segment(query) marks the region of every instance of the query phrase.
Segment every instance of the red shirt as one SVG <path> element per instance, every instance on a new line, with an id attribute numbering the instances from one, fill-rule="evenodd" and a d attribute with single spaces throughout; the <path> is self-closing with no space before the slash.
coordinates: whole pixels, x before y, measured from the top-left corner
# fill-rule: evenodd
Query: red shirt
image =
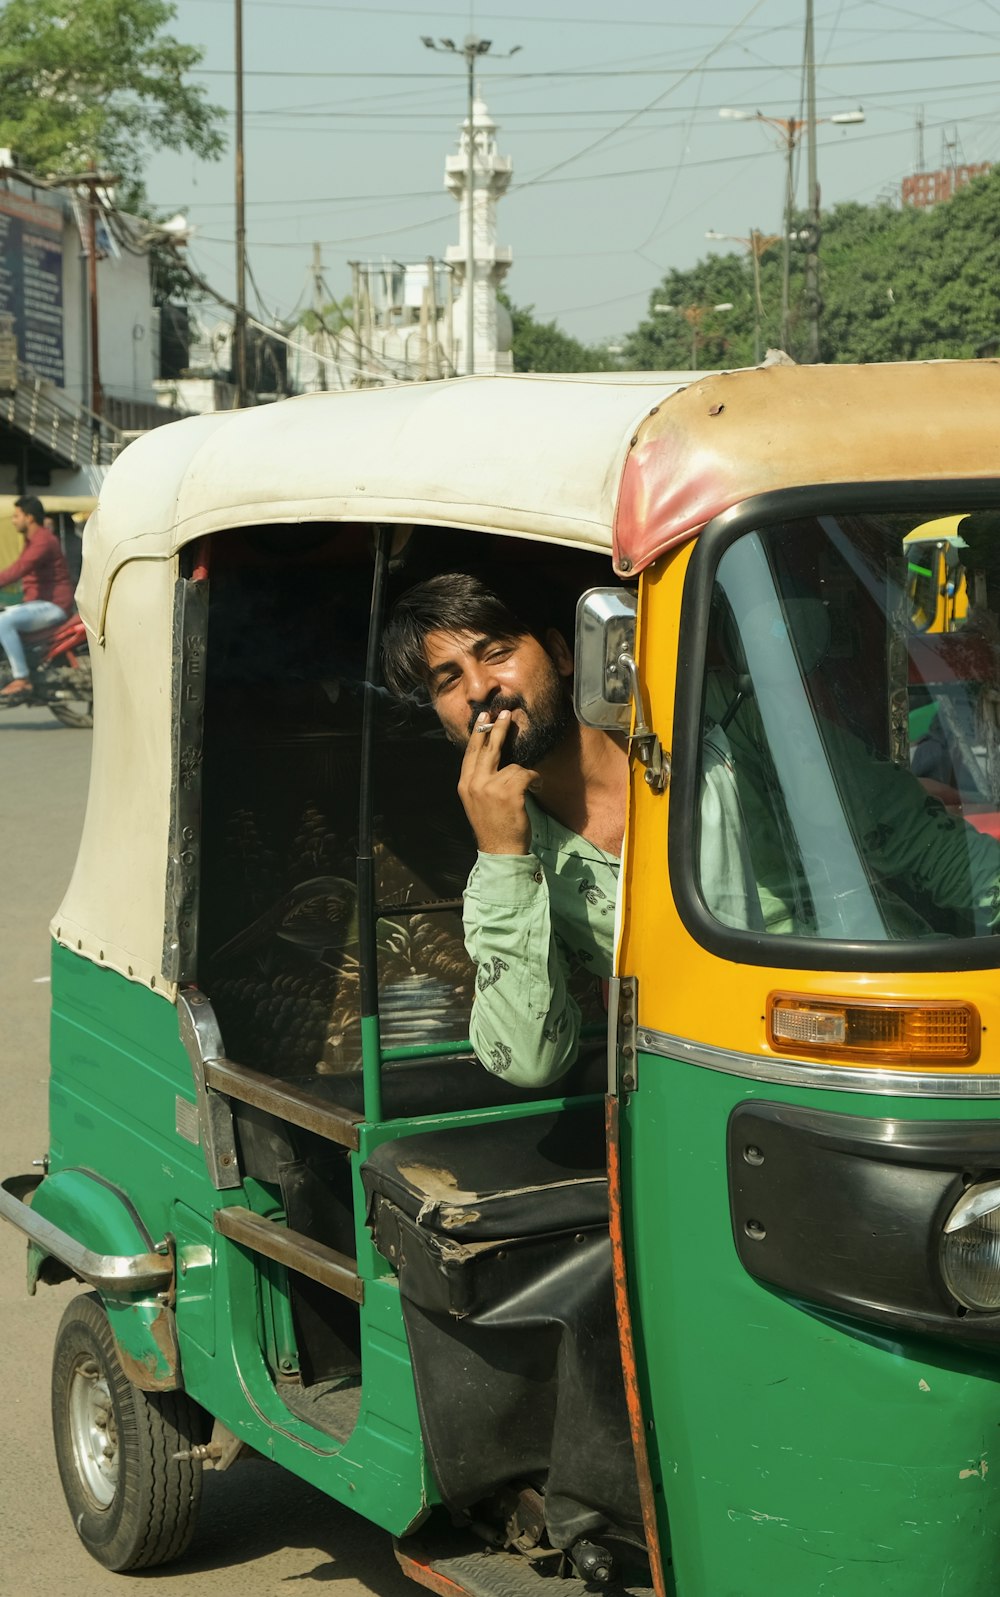
<path id="1" fill-rule="evenodd" d="M 0 573 L 0 588 L 21 580 L 24 603 L 41 600 L 54 603 L 68 615 L 73 610 L 74 590 L 58 539 L 46 528 L 35 525 L 30 532 L 23 552 L 16 561 Z"/>

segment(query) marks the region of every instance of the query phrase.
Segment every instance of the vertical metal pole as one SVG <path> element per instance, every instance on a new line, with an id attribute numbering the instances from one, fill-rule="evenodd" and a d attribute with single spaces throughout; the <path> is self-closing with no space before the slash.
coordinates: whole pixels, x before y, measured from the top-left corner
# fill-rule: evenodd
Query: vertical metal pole
<path id="1" fill-rule="evenodd" d="M 242 0 L 235 0 L 235 193 L 236 215 L 236 298 L 237 310 L 234 334 L 234 361 L 237 395 L 237 409 L 247 405 L 246 294 L 246 244 L 244 166 L 243 52 Z"/>
<path id="2" fill-rule="evenodd" d="M 794 159 L 796 128 L 796 119 L 788 118 L 786 125 L 786 136 L 787 154 L 785 203 L 781 319 L 781 344 L 784 351 L 790 355 L 790 251 L 792 218 L 794 205 Z"/>
<path id="3" fill-rule="evenodd" d="M 92 172 L 87 183 L 88 291 L 90 327 L 90 409 L 97 416 L 103 415 L 103 392 L 100 374 L 99 349 L 99 322 L 96 225 L 96 173 Z"/>
<path id="4" fill-rule="evenodd" d="M 321 248 L 320 243 L 314 243 L 312 267 L 313 281 L 313 308 L 316 315 L 318 324 L 315 335 L 322 348 L 317 362 L 317 381 L 321 392 L 327 390 L 326 368 L 326 329 L 322 311 L 322 271 Z"/>
<path id="5" fill-rule="evenodd" d="M 805 268 L 805 300 L 808 323 L 807 360 L 811 363 L 818 363 L 820 355 L 820 317 L 821 307 L 819 277 L 820 199 L 817 171 L 817 128 L 813 0 L 806 0 L 805 68 L 807 93 L 808 207 L 808 234 Z"/>
<path id="6" fill-rule="evenodd" d="M 381 637 L 391 530 L 380 526 L 375 533 L 375 553 L 363 698 L 360 762 L 358 845 L 356 868 L 359 942 L 363 1088 L 365 1119 L 376 1124 L 382 1120 L 381 1047 L 379 1024 L 377 950 L 377 914 L 373 831 L 374 769 Z"/>
<path id="7" fill-rule="evenodd" d="M 750 234 L 750 246 L 753 269 L 754 293 L 754 363 L 759 366 L 761 359 L 761 326 L 763 310 L 761 293 L 759 232 L 751 227 Z"/>
<path id="8" fill-rule="evenodd" d="M 465 50 L 468 73 L 467 108 L 468 124 L 466 292 L 466 350 L 465 371 L 471 376 L 475 371 L 474 336 L 475 323 L 474 310 L 475 277 L 474 210 L 475 151 L 474 140 L 474 67 L 477 51 L 478 40 L 468 39 Z"/>

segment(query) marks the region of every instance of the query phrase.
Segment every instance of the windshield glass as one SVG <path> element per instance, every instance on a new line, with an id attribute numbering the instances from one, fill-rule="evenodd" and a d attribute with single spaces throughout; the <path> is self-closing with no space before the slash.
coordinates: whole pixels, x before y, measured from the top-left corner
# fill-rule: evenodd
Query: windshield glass
<path id="1" fill-rule="evenodd" d="M 940 516 L 820 516 L 744 533 L 724 551 L 715 573 L 703 698 L 698 862 L 702 898 L 713 915 L 726 926 L 781 937 L 876 941 L 991 937 L 1000 923 L 1000 518 L 992 513 L 949 517 L 946 538 Z M 936 556 L 930 584 L 924 557 L 929 543 Z"/>

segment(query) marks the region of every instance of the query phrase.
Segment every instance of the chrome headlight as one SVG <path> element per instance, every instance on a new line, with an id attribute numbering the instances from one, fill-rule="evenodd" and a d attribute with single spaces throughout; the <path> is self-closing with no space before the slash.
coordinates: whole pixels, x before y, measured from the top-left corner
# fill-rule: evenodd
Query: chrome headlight
<path id="1" fill-rule="evenodd" d="M 956 1205 L 946 1221 L 940 1247 L 940 1264 L 945 1284 L 956 1300 L 966 1308 L 980 1312 L 1000 1312 L 1000 1182 L 984 1182 L 968 1188 Z"/>

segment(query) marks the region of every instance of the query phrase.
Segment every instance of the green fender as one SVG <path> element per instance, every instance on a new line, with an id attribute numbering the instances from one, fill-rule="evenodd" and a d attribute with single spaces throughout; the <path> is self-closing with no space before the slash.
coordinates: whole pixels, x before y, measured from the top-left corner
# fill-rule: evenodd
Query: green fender
<path id="1" fill-rule="evenodd" d="M 147 1256 L 154 1250 L 135 1212 L 123 1194 L 83 1170 L 69 1169 L 47 1176 L 35 1190 L 30 1212 L 50 1222 L 82 1246 L 101 1256 Z M 183 1387 L 171 1289 L 165 1292 L 129 1291 L 124 1281 L 120 1290 L 101 1289 L 101 1298 L 108 1315 L 124 1372 L 133 1385 L 147 1391 L 169 1391 Z M 74 1273 L 57 1255 L 35 1242 L 28 1241 L 27 1290 L 33 1294 L 38 1281 L 53 1282 L 66 1279 Z"/>

